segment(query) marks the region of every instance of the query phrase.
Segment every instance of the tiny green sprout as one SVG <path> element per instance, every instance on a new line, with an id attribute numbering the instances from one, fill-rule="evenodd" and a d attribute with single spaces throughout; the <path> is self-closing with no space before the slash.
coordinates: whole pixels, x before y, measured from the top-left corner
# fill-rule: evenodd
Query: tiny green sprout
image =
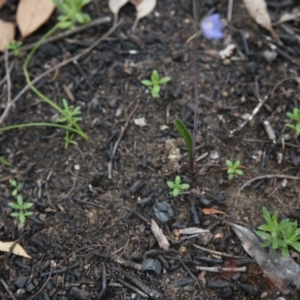
<path id="1" fill-rule="evenodd" d="M 228 160 L 226 160 L 226 164 L 228 168 L 227 171 L 228 175 L 228 179 L 231 180 L 237 175 L 243 175 L 243 172 L 240 168 L 240 162 L 239 160 L 233 163 L 232 161 Z"/>
<path id="2" fill-rule="evenodd" d="M 12 165 L 9 161 L 4 158 L 5 157 L 0 156 L 0 164 L 2 164 L 6 166 L 11 167 Z"/>
<path id="3" fill-rule="evenodd" d="M 17 195 L 16 200 L 17 198 L 17 203 L 11 202 L 8 203 L 9 206 L 14 209 L 18 211 L 17 212 L 11 213 L 10 216 L 17 218 L 18 218 L 20 224 L 24 224 L 26 220 L 26 217 L 30 216 L 34 213 L 26 210 L 30 209 L 34 204 L 30 202 L 24 202 L 22 197 L 21 195 Z"/>
<path id="4" fill-rule="evenodd" d="M 170 189 L 172 189 L 173 190 L 169 193 L 171 194 L 175 197 L 177 197 L 182 190 L 184 190 L 189 189 L 190 185 L 185 183 L 182 183 L 181 185 L 181 177 L 178 175 L 177 175 L 174 182 L 170 181 L 167 181 L 167 184 Z"/>
<path id="5" fill-rule="evenodd" d="M 293 112 L 288 112 L 287 115 L 291 120 L 295 121 L 296 124 L 287 123 L 286 127 L 293 129 L 297 135 L 300 135 L 300 109 L 296 108 L 294 108 Z"/>
<path id="6" fill-rule="evenodd" d="M 56 122 L 59 123 L 67 123 L 66 127 L 71 129 L 74 125 L 75 124 L 76 124 L 83 119 L 80 117 L 81 113 L 81 107 L 78 106 L 73 109 L 69 107 L 67 100 L 64 98 L 62 99 L 63 105 L 63 110 L 62 108 L 63 113 L 63 117 L 57 119 Z M 70 130 L 66 130 L 65 141 L 65 148 L 66 148 L 71 144 L 77 145 L 77 143 L 73 138 L 73 134 L 70 134 Z M 72 122 L 68 121 L 72 119 Z"/>
<path id="7" fill-rule="evenodd" d="M 59 10 L 62 14 L 58 16 L 58 27 L 62 29 L 67 29 L 74 28 L 76 23 L 83 24 L 87 23 L 91 21 L 91 19 L 90 15 L 86 13 L 82 13 L 81 10 L 85 5 L 89 4 L 92 0 L 53 0 L 53 1 L 55 5 Z"/>
<path id="8" fill-rule="evenodd" d="M 16 197 L 18 193 L 22 187 L 22 184 L 20 183 L 15 179 L 10 179 L 9 182 L 12 187 L 13 187 L 12 196 Z"/>
<path id="9" fill-rule="evenodd" d="M 20 51 L 20 47 L 21 47 L 23 43 L 20 41 L 12 40 L 9 45 L 6 46 L 7 49 L 12 51 L 14 55 L 15 56 L 19 56 L 21 52 Z"/>
<path id="10" fill-rule="evenodd" d="M 151 92 L 152 97 L 154 98 L 158 98 L 159 96 L 160 89 L 160 85 L 164 84 L 170 81 L 171 79 L 170 77 L 166 77 L 160 78 L 158 73 L 156 69 L 152 71 L 151 80 L 147 80 L 147 79 L 141 81 L 142 84 L 148 87 L 148 88 Z"/>
<path id="11" fill-rule="evenodd" d="M 265 220 L 267 224 L 260 225 L 255 233 L 265 241 L 260 246 L 265 247 L 271 246 L 271 248 L 275 250 L 277 249 L 281 250 L 283 258 L 289 256 L 288 246 L 293 247 L 296 251 L 300 252 L 300 245 L 299 241 L 300 235 L 300 230 L 296 221 L 294 222 L 289 221 L 289 219 L 284 219 L 278 224 L 278 210 L 276 210 L 272 217 L 270 213 L 264 206 L 263 209 L 263 215 Z"/>

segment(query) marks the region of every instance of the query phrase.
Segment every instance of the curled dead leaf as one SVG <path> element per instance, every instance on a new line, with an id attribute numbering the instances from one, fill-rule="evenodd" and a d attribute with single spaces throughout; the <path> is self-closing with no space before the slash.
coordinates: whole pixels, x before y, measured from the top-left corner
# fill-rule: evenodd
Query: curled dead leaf
<path id="1" fill-rule="evenodd" d="M 114 23 L 117 23 L 118 15 L 119 11 L 125 4 L 129 2 L 129 0 L 109 0 L 108 4 L 109 8 L 114 15 Z"/>
<path id="2" fill-rule="evenodd" d="M 204 208 L 203 210 L 202 208 L 202 212 L 206 215 L 215 214 L 223 214 L 224 216 L 228 216 L 228 215 L 221 211 L 214 208 Z"/>
<path id="3" fill-rule="evenodd" d="M 10 22 L 6 22 L 0 19 L 0 51 L 4 51 L 7 45 L 9 45 L 11 41 L 13 41 L 15 34 L 15 24 Z"/>
<path id="4" fill-rule="evenodd" d="M 250 15 L 255 21 L 258 24 L 266 29 L 270 31 L 274 39 L 280 44 L 282 44 L 277 34 L 274 30 L 272 26 L 271 20 L 268 12 L 266 2 L 263 0 L 243 0 L 245 6 L 247 10 Z"/>
<path id="5" fill-rule="evenodd" d="M 17 243 L 14 245 L 15 242 L 4 242 L 0 241 L 0 251 L 6 252 L 10 252 L 11 247 L 13 247 L 12 252 L 13 253 L 16 255 L 25 257 L 26 258 L 31 259 L 31 256 L 27 254 L 25 250 Z"/>
<path id="6" fill-rule="evenodd" d="M 49 19 L 55 8 L 55 6 L 52 0 L 20 0 L 17 10 L 16 20 L 21 33 L 24 38 L 29 35 L 35 31 Z"/>
<path id="7" fill-rule="evenodd" d="M 167 239 L 163 233 L 162 230 L 152 218 L 151 223 L 151 228 L 152 232 L 154 235 L 160 247 L 164 250 L 168 250 L 170 246 L 170 245 Z"/>
<path id="8" fill-rule="evenodd" d="M 132 28 L 133 31 L 135 29 L 137 25 L 139 20 L 144 17 L 148 15 L 152 12 L 155 7 L 157 3 L 157 0 L 130 0 L 130 2 L 134 5 L 135 5 L 137 13 L 136 18 L 136 19 Z"/>

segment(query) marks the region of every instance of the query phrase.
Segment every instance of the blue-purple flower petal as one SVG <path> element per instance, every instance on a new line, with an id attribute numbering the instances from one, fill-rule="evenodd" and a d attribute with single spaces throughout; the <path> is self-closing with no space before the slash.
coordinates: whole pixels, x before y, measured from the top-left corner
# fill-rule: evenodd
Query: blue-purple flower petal
<path id="1" fill-rule="evenodd" d="M 223 24 L 220 19 L 220 15 L 218 14 L 215 14 L 208 16 L 203 19 L 200 24 L 201 29 L 204 36 L 208 39 L 219 39 L 223 38 L 223 31 L 222 31 L 224 27 Z"/>

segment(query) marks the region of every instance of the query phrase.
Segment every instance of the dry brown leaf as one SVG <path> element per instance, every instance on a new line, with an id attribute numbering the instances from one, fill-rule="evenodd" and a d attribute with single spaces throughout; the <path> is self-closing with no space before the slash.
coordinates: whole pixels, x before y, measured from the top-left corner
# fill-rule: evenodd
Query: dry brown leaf
<path id="1" fill-rule="evenodd" d="M 250 15 L 256 22 L 258 24 L 266 29 L 270 31 L 273 37 L 277 42 L 281 44 L 281 42 L 278 37 L 276 33 L 272 27 L 271 20 L 267 10 L 267 6 L 265 1 L 263 0 L 243 0 L 245 6 L 247 10 Z"/>
<path id="2" fill-rule="evenodd" d="M 203 210 L 202 208 L 202 212 L 206 215 L 215 214 L 222 214 L 226 216 L 229 216 L 227 215 L 223 212 L 214 208 L 204 208 Z"/>
<path id="3" fill-rule="evenodd" d="M 129 0 L 109 0 L 108 7 L 109 5 L 109 8 L 114 15 L 114 23 L 118 22 L 117 21 L 119 11 L 125 4 L 129 2 Z"/>
<path id="4" fill-rule="evenodd" d="M 164 250 L 168 250 L 170 246 L 170 245 L 167 239 L 163 233 L 161 229 L 153 219 L 151 221 L 151 229 L 160 247 Z"/>
<path id="5" fill-rule="evenodd" d="M 132 28 L 134 30 L 136 27 L 139 20 L 144 17 L 150 14 L 156 6 L 157 0 L 130 0 L 133 5 L 135 5 L 137 13 L 136 18 L 136 19 Z"/>
<path id="6" fill-rule="evenodd" d="M 244 249 L 250 256 L 255 258 L 256 261 L 266 276 L 273 284 L 276 289 L 280 290 L 283 294 L 288 294 L 292 291 L 292 287 L 299 290 L 300 286 L 300 268 L 298 264 L 289 256 L 284 258 L 281 253 L 282 252 L 271 249 L 267 250 L 261 246 L 261 242 L 255 234 L 250 230 L 246 228 L 239 225 L 227 222 L 232 228 L 241 242 Z"/>
<path id="7" fill-rule="evenodd" d="M 274 26 L 280 25 L 280 24 L 291 21 L 296 20 L 300 20 L 300 9 L 298 8 L 295 9 L 291 12 L 293 13 L 285 12 L 283 14 L 278 21 L 272 24 Z"/>
<path id="8" fill-rule="evenodd" d="M 17 10 L 16 20 L 21 33 L 24 38 L 29 35 L 35 31 L 49 19 L 55 8 L 55 6 L 52 0 L 20 0 Z"/>
<path id="9" fill-rule="evenodd" d="M 4 5 L 5 3 L 6 5 L 7 0 L 0 0 L 0 10 Z"/>
<path id="10" fill-rule="evenodd" d="M 31 259 L 31 256 L 27 254 L 25 250 L 17 243 L 14 247 L 12 251 L 15 255 L 23 256 L 23 257 Z M 0 251 L 7 252 L 8 252 L 10 251 L 10 247 L 16 242 L 4 242 L 0 241 Z"/>
<path id="11" fill-rule="evenodd" d="M 12 40 L 14 39 L 15 33 L 15 24 L 10 22 L 6 22 L 0 19 L 0 51 L 4 51 L 7 45 L 9 45 Z"/>

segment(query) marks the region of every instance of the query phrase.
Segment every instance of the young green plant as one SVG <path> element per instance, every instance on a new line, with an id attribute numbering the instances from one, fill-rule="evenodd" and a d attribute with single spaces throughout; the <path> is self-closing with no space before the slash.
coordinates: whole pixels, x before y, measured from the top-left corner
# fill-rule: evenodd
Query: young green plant
<path id="1" fill-rule="evenodd" d="M 151 94 L 153 98 L 157 98 L 159 97 L 160 87 L 161 85 L 166 83 L 170 81 L 171 79 L 170 77 L 166 77 L 160 78 L 158 73 L 156 69 L 152 71 L 151 80 L 149 80 L 145 79 L 141 81 L 142 84 L 148 87 L 148 88 L 151 92 Z"/>
<path id="2" fill-rule="evenodd" d="M 177 175 L 174 182 L 170 181 L 167 181 L 167 184 L 170 189 L 172 189 L 173 190 L 169 193 L 171 194 L 175 197 L 177 197 L 181 191 L 188 189 L 189 189 L 190 185 L 185 183 L 181 183 L 181 177 L 178 175 Z"/>
<path id="3" fill-rule="evenodd" d="M 7 49 L 11 51 L 12 51 L 14 56 L 19 56 L 21 52 L 20 51 L 20 47 L 21 47 L 23 43 L 21 41 L 17 41 L 13 40 L 14 41 L 11 41 L 9 45 L 6 46 Z"/>
<path id="4" fill-rule="evenodd" d="M 5 157 L 0 156 L 0 164 L 2 164 L 6 166 L 11 167 L 12 165 L 9 161 L 4 158 Z"/>
<path id="5" fill-rule="evenodd" d="M 299 241 L 300 235 L 300 230 L 296 221 L 294 222 L 289 221 L 289 219 L 284 219 L 278 224 L 278 210 L 276 210 L 272 217 L 270 213 L 264 206 L 263 208 L 263 216 L 267 223 L 259 226 L 256 234 L 261 237 L 265 241 L 260 245 L 263 247 L 267 247 L 271 246 L 271 248 L 275 250 L 277 249 L 281 250 L 283 257 L 289 256 L 288 246 L 293 247 L 296 251 L 300 252 L 300 245 Z"/>
<path id="6" fill-rule="evenodd" d="M 30 127 L 38 127 L 45 126 L 59 128 L 65 130 L 65 147 L 68 147 L 69 144 L 77 144 L 73 139 L 73 135 L 76 134 L 87 140 L 88 138 L 87 134 L 83 130 L 78 123 L 81 118 L 77 117 L 80 113 L 80 109 L 77 107 L 73 110 L 69 107 L 65 99 L 63 99 L 63 106 L 62 108 L 58 105 L 52 100 L 39 91 L 32 83 L 28 70 L 28 66 L 30 61 L 37 50 L 45 41 L 46 39 L 59 29 L 64 27 L 66 23 L 70 21 L 74 24 L 78 18 L 78 13 L 80 13 L 83 6 L 91 2 L 91 0 L 64 0 L 60 1 L 56 1 L 58 5 L 63 5 L 64 9 L 63 13 L 68 11 L 68 15 L 66 15 L 39 40 L 32 49 L 27 56 L 23 65 L 23 70 L 26 82 L 30 87 L 32 91 L 46 103 L 56 110 L 62 117 L 57 120 L 65 120 L 65 124 L 52 123 L 40 122 L 35 122 L 24 124 L 20 124 L 8 126 L 0 128 L 0 132 L 3 131 L 21 128 Z M 77 14 L 77 18 L 75 17 Z"/>
<path id="7" fill-rule="evenodd" d="M 287 115 L 290 119 L 294 121 L 295 124 L 287 123 L 286 127 L 293 129 L 298 137 L 300 134 L 300 109 L 296 108 L 294 108 L 293 112 L 288 112 Z"/>
<path id="8" fill-rule="evenodd" d="M 24 202 L 22 196 L 18 194 L 20 189 L 22 185 L 14 179 L 10 179 L 9 182 L 14 189 L 13 188 L 12 194 L 16 199 L 16 203 L 14 202 L 9 202 L 8 205 L 15 210 L 17 211 L 12 213 L 11 212 L 10 216 L 17 218 L 19 223 L 23 226 L 26 220 L 26 217 L 30 216 L 34 213 L 32 212 L 27 210 L 31 208 L 34 204 L 30 202 Z"/>
<path id="9" fill-rule="evenodd" d="M 228 179 L 231 180 L 236 176 L 238 175 L 242 176 L 243 175 L 243 171 L 240 168 L 240 162 L 239 160 L 233 163 L 233 162 L 229 160 L 225 160 L 227 161 L 225 162 L 227 166 Z"/>
<path id="10" fill-rule="evenodd" d="M 57 119 L 56 122 L 59 123 L 66 123 L 66 127 L 68 128 L 72 128 L 72 124 L 69 120 L 71 119 L 74 123 L 75 124 L 76 124 L 83 119 L 80 117 L 81 113 L 81 107 L 78 106 L 73 109 L 70 108 L 65 98 L 62 99 L 63 105 L 63 117 Z M 77 143 L 73 138 L 74 134 L 70 133 L 70 129 L 66 129 L 65 142 L 65 148 L 66 148 L 71 144 L 77 145 Z"/>
<path id="11" fill-rule="evenodd" d="M 57 19 L 58 19 L 59 28 L 63 29 L 67 29 L 74 28 L 76 23 L 83 24 L 87 23 L 91 21 L 91 18 L 89 14 L 80 11 L 82 7 L 90 3 L 93 0 L 62 0 L 64 1 L 58 0 L 53 0 L 54 3 L 61 13 L 61 15 L 59 15 Z M 65 17 L 70 16 L 68 15 L 73 15 L 70 19 Z M 72 12 L 76 11 L 76 13 L 75 14 Z M 78 8 L 80 8 L 79 12 Z"/>

